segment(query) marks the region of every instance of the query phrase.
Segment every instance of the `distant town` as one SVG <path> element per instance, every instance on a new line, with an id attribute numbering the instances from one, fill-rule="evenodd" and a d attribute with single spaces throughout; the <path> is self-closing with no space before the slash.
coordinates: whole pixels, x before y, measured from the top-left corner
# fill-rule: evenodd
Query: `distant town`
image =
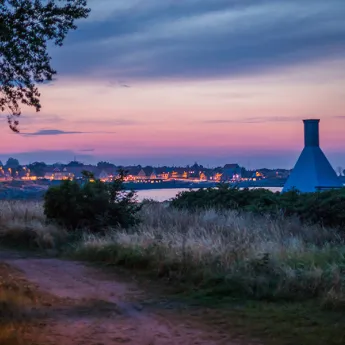
<path id="1" fill-rule="evenodd" d="M 223 166 L 212 168 L 207 168 L 197 163 L 183 167 L 167 166 L 160 167 L 148 166 L 117 166 L 109 162 L 101 161 L 95 165 L 85 164 L 76 160 L 72 161 L 67 164 L 58 163 L 52 164 L 47 164 L 43 162 L 36 162 L 26 165 L 22 165 L 16 158 L 9 158 L 4 165 L 0 160 L 0 181 L 33 181 L 50 182 L 66 180 L 77 180 L 83 178 L 83 171 L 91 172 L 95 178 L 105 182 L 110 182 L 118 177 L 120 169 L 126 171 L 125 182 L 137 186 L 151 184 L 151 186 L 157 184 L 156 188 L 163 188 L 174 183 L 174 187 L 178 184 L 182 186 L 195 183 L 207 183 L 211 185 L 222 182 L 235 183 L 256 183 L 261 184 L 266 182 L 274 186 L 278 186 L 283 185 L 292 170 L 282 169 L 263 169 L 249 170 L 236 163 L 230 163 Z M 345 171 L 339 168 L 338 176 L 345 175 Z M 157 186 L 162 183 L 165 185 Z"/>
<path id="2" fill-rule="evenodd" d="M 248 170 L 236 163 L 223 165 L 223 167 L 207 168 L 196 163 L 194 165 L 182 167 L 173 167 L 165 166 L 161 167 L 147 166 L 145 167 L 140 165 L 134 166 L 117 166 L 111 163 L 102 161 L 94 165 L 86 164 L 76 161 L 72 161 L 67 164 L 57 163 L 49 165 L 43 162 L 36 162 L 26 165 L 21 165 L 17 159 L 10 157 L 4 165 L 0 160 L 0 180 L 29 180 L 34 181 L 42 179 L 51 180 L 82 179 L 82 171 L 90 171 L 96 178 L 105 182 L 110 181 L 117 177 L 120 169 L 127 171 L 125 180 L 129 182 L 154 182 L 158 180 L 209 181 L 214 181 L 218 182 L 225 181 L 258 180 L 268 178 L 287 178 L 291 170 L 279 169 L 274 170 L 268 169 Z"/>

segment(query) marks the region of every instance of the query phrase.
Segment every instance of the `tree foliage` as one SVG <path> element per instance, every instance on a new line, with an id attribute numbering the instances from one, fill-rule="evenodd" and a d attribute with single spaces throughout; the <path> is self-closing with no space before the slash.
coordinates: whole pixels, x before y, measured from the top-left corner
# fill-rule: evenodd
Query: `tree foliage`
<path id="1" fill-rule="evenodd" d="M 112 163 L 105 161 L 101 161 L 97 163 L 97 167 L 100 169 L 115 168 L 115 165 Z"/>
<path id="2" fill-rule="evenodd" d="M 69 31 L 76 29 L 75 20 L 88 17 L 87 0 L 0 0 L 0 111 L 8 111 L 8 124 L 13 131 L 18 132 L 18 118 L 21 112 L 19 108 L 21 104 L 34 107 L 37 112 L 42 107 L 39 100 L 40 94 L 36 84 L 51 81 L 56 72 L 50 65 L 51 58 L 47 50 L 47 45 L 50 40 L 56 45 L 61 46 Z"/>
<path id="3" fill-rule="evenodd" d="M 84 164 L 78 161 L 72 161 L 70 162 L 65 166 L 70 167 L 83 167 L 84 165 Z"/>
<path id="4" fill-rule="evenodd" d="M 20 165 L 19 161 L 17 159 L 10 157 L 7 161 L 5 167 L 8 168 L 18 168 Z"/>
<path id="5" fill-rule="evenodd" d="M 27 164 L 27 168 L 31 171 L 32 175 L 39 176 L 39 177 L 43 177 L 45 173 L 45 168 L 47 167 L 46 163 L 42 162 L 35 162 L 28 165 Z"/>
<path id="6" fill-rule="evenodd" d="M 171 206 L 181 209 L 188 209 L 192 210 L 212 208 L 221 209 L 229 209 L 263 215 L 269 214 L 274 217 L 289 216 L 296 216 L 303 222 L 338 228 L 345 229 L 345 188 L 311 193 L 301 193 L 297 190 L 293 190 L 286 193 L 274 193 L 266 189 L 244 189 L 232 188 L 225 184 L 220 184 L 218 188 L 201 189 L 196 191 L 187 191 L 179 193 L 171 202 Z"/>
<path id="7" fill-rule="evenodd" d="M 123 186 L 124 174 L 120 172 L 120 177 L 111 183 L 104 183 L 97 179 L 95 181 L 93 173 L 83 172 L 84 180 L 81 184 L 76 181 L 68 180 L 64 181 L 58 186 L 49 188 L 44 197 L 44 212 L 48 219 L 57 223 L 63 226 L 70 230 L 74 230 L 82 228 L 87 228 L 93 232 L 104 232 L 107 228 L 116 227 L 129 227 L 136 224 L 139 220 L 137 214 L 141 207 L 136 201 L 136 196 L 135 192 L 129 192 L 125 191 Z"/>

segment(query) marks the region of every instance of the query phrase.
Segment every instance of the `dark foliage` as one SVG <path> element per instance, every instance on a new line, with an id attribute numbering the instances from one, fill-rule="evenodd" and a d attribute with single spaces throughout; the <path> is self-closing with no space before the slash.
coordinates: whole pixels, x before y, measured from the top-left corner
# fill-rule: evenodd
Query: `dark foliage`
<path id="1" fill-rule="evenodd" d="M 274 193 L 266 189 L 244 189 L 232 188 L 227 185 L 219 185 L 219 188 L 201 189 L 197 191 L 187 191 L 180 193 L 177 197 L 172 200 L 171 206 L 181 209 L 185 208 L 193 210 L 209 208 L 224 209 L 232 209 L 240 211 L 246 211 L 258 214 L 269 214 L 273 216 L 297 216 L 304 222 L 314 224 L 320 224 L 325 226 L 342 228 L 345 229 L 345 188 L 333 190 L 311 193 L 300 193 L 297 191 L 292 191 L 283 194 L 279 193 Z"/>
<path id="2" fill-rule="evenodd" d="M 135 224 L 139 221 L 137 214 L 141 206 L 136 201 L 136 195 L 134 191 L 126 192 L 123 188 L 123 181 L 124 175 L 121 173 L 119 178 L 111 183 L 104 183 L 99 180 L 94 180 L 92 174 L 84 173 L 84 181 L 80 183 L 68 180 L 64 181 L 58 186 L 49 188 L 44 197 L 44 212 L 48 219 L 57 223 L 71 230 L 76 230 L 80 228 L 87 228 L 94 232 L 101 232 L 110 227 L 122 227 L 127 228 Z"/>
<path id="3" fill-rule="evenodd" d="M 115 167 L 115 165 L 111 163 L 105 161 L 101 161 L 97 163 L 97 167 L 100 169 L 116 168 Z"/>
<path id="4" fill-rule="evenodd" d="M 14 169 L 18 168 L 20 165 L 19 161 L 17 159 L 10 157 L 7 161 L 5 165 L 5 168 L 9 168 Z"/>
<path id="5" fill-rule="evenodd" d="M 34 107 L 38 112 L 41 107 L 39 100 L 40 94 L 35 84 L 47 81 L 51 81 L 56 72 L 50 65 L 50 57 L 47 50 L 47 42 L 52 41 L 60 47 L 69 31 L 76 29 L 75 20 L 88 17 L 87 0 L 51 0 L 47 1 L 37 0 L 0 0 L 0 111 L 9 111 L 8 120 L 10 127 L 13 131 L 18 132 L 18 117 L 20 113 L 20 104 Z"/>
<path id="6" fill-rule="evenodd" d="M 35 162 L 28 165 L 27 166 L 27 167 L 31 172 L 34 175 L 41 177 L 43 177 L 45 173 L 45 168 L 48 166 L 43 162 Z"/>
<path id="7" fill-rule="evenodd" d="M 65 166 L 70 167 L 83 167 L 84 165 L 83 163 L 76 161 L 72 161 L 70 162 Z"/>

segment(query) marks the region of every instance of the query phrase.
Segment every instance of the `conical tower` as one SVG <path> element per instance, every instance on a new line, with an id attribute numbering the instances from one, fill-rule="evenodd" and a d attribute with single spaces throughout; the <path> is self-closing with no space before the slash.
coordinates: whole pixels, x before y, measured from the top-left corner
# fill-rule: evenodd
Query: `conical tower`
<path id="1" fill-rule="evenodd" d="M 304 136 L 305 146 L 293 170 L 285 184 L 282 192 L 285 192 L 294 188 L 302 192 L 313 192 L 321 190 L 343 187 L 336 174 L 319 145 L 319 119 L 309 119 L 307 120 L 303 120 L 304 124 Z"/>

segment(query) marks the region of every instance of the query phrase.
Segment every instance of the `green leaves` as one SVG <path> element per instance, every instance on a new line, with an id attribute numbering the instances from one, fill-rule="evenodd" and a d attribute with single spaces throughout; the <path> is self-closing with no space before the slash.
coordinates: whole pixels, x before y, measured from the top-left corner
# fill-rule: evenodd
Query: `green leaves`
<path id="1" fill-rule="evenodd" d="M 311 193 L 300 193 L 296 191 L 291 191 L 283 194 L 275 193 L 265 189 L 245 189 L 241 190 L 234 188 L 229 188 L 222 186 L 219 188 L 201 189 L 197 191 L 182 192 L 177 197 L 172 200 L 171 206 L 181 209 L 191 209 L 191 210 L 212 208 L 221 209 L 232 209 L 240 211 L 244 211 L 262 215 L 269 214 L 277 217 L 282 216 L 296 216 L 306 223 L 319 224 L 323 226 L 345 229 L 345 188 L 327 191 Z"/>
<path id="2" fill-rule="evenodd" d="M 123 175 L 111 183 L 104 183 L 99 180 L 94 180 L 93 174 L 84 173 L 85 180 L 82 185 L 76 181 L 63 181 L 60 186 L 49 188 L 45 195 L 44 210 L 47 219 L 55 222 L 71 230 L 86 228 L 93 232 L 104 232 L 107 228 L 121 227 L 126 228 L 135 225 L 138 221 L 137 214 L 141 207 L 136 201 L 136 194 L 133 192 L 127 192 L 123 190 Z"/>
<path id="3" fill-rule="evenodd" d="M 32 107 L 38 111 L 42 108 L 39 100 L 40 94 L 35 84 L 47 81 L 51 81 L 56 72 L 50 65 L 51 58 L 48 53 L 47 48 L 48 41 L 52 41 L 60 47 L 69 31 L 76 29 L 75 20 L 87 17 L 90 11 L 87 7 L 87 0 L 0 0 L 0 111 L 8 111 L 8 122 L 10 127 L 14 132 L 18 132 L 18 118 L 20 114 L 20 103 Z"/>

